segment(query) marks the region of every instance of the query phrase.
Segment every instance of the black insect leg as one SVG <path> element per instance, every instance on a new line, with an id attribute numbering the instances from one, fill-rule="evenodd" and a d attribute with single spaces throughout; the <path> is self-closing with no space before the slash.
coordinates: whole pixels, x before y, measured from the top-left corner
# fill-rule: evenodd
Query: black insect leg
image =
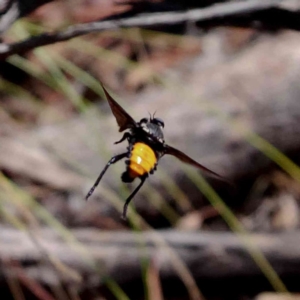
<path id="1" fill-rule="evenodd" d="M 129 132 L 125 132 L 122 138 L 118 141 L 113 144 L 118 144 L 131 137 L 131 134 Z"/>
<path id="2" fill-rule="evenodd" d="M 98 185 L 103 176 L 111 164 L 113 164 L 120 160 L 128 155 L 128 152 L 127 152 L 115 156 L 110 159 L 108 163 L 107 163 L 105 167 L 100 174 L 97 179 L 93 186 L 88 193 L 85 198 L 87 201 L 90 196 L 91 196 L 95 189 Z"/>
<path id="3" fill-rule="evenodd" d="M 127 211 L 128 205 L 132 199 L 140 189 L 144 183 L 146 179 L 146 176 L 145 176 L 141 178 L 141 182 L 140 183 L 128 198 L 127 198 L 123 208 L 123 212 L 121 218 L 124 220 L 126 220 Z"/>

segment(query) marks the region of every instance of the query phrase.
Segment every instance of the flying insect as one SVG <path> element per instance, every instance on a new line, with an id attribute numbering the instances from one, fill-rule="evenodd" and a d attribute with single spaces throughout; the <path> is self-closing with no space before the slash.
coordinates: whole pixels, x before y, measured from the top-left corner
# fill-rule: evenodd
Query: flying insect
<path id="1" fill-rule="evenodd" d="M 139 178 L 141 181 L 134 191 L 132 193 L 126 200 L 123 209 L 122 218 L 126 221 L 126 217 L 128 205 L 132 199 L 141 188 L 149 174 L 153 174 L 157 168 L 158 160 L 166 154 L 174 156 L 183 162 L 191 165 L 203 171 L 224 181 L 228 181 L 226 179 L 211 170 L 200 164 L 179 150 L 170 146 L 165 143 L 163 133 L 164 123 L 162 119 L 150 115 L 150 118 L 143 118 L 137 123 L 110 95 L 104 87 L 103 88 L 109 105 L 119 127 L 119 133 L 127 130 L 119 141 L 115 142 L 116 145 L 126 140 L 128 141 L 127 151 L 112 157 L 101 172 L 96 181 L 86 196 L 86 200 L 90 197 L 101 180 L 108 168 L 113 164 L 124 158 L 127 158 L 126 163 L 127 166 L 125 171 L 121 176 L 122 182 L 132 182 L 135 178 Z"/>

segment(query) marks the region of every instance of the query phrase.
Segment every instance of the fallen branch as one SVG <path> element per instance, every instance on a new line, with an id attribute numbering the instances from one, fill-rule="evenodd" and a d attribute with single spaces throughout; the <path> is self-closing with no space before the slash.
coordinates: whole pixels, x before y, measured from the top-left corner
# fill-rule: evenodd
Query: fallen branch
<path id="1" fill-rule="evenodd" d="M 81 291 L 92 286 L 100 289 L 104 284 L 103 277 L 109 276 L 123 286 L 127 284 L 134 284 L 141 281 L 141 261 L 146 258 L 151 259 L 159 271 L 162 282 L 174 283 L 179 277 L 174 268 L 174 253 L 176 253 L 188 268 L 198 283 L 208 283 L 208 287 L 212 287 L 209 283 L 224 281 L 232 287 L 236 285 L 236 280 L 244 286 L 248 285 L 249 278 L 251 278 L 251 290 L 259 287 L 254 285 L 262 280 L 263 276 L 261 271 L 254 262 L 238 237 L 231 233 L 192 233 L 172 231 L 152 232 L 145 232 L 141 234 L 126 232 L 101 232 L 94 230 L 76 230 L 72 232 L 84 247 L 84 251 L 75 243 L 67 245 L 61 238 L 49 230 L 43 229 L 35 233 L 35 242 L 24 232 L 1 227 L 0 236 L 0 257 L 2 261 L 19 261 L 29 278 L 52 287 L 61 283 L 76 285 Z M 271 234 L 251 234 L 247 239 L 262 251 L 277 273 L 283 278 L 291 278 L 295 276 L 300 276 L 300 232 Z M 45 268 L 45 261 L 44 252 L 56 260 L 58 268 Z M 222 288 L 216 291 L 215 287 L 209 292 L 222 293 Z M 157 240 L 164 240 L 168 246 L 162 246 Z M 6 264 L 2 264 L 0 271 L 3 275 Z M 74 280 L 76 273 L 82 275 L 81 279 Z M 37 243 L 42 247 L 43 251 L 37 247 Z M 236 291 L 241 287 L 235 287 Z M 12 277 L 17 275 L 12 273 Z"/>

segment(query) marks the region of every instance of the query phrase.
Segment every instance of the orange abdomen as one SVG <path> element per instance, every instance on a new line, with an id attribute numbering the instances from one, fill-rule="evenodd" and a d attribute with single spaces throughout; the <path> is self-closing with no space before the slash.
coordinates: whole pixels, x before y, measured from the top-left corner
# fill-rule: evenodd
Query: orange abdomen
<path id="1" fill-rule="evenodd" d="M 153 150 L 147 145 L 143 143 L 137 142 L 139 143 L 134 144 L 131 154 L 129 166 L 128 170 L 130 178 L 135 178 L 143 175 L 150 172 L 154 167 L 157 161 L 156 155 L 155 154 Z"/>

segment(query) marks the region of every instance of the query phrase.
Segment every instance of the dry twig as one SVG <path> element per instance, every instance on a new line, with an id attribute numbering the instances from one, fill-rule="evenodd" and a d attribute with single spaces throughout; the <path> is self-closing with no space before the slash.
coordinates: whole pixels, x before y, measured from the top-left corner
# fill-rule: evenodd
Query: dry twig
<path id="1" fill-rule="evenodd" d="M 136 27 L 144 27 L 168 25 L 172 25 L 182 23 L 187 21 L 198 22 L 202 22 L 222 20 L 222 23 L 226 24 L 226 18 L 239 17 L 253 13 L 257 13 L 276 8 L 280 9 L 280 4 L 283 2 L 287 3 L 291 0 L 246 0 L 214 5 L 206 8 L 197 9 L 193 9 L 181 12 L 169 12 L 146 14 L 139 14 L 133 17 L 120 19 L 99 21 L 85 24 L 81 24 L 70 26 L 66 29 L 55 33 L 45 33 L 25 40 L 14 44 L 0 44 L 0 60 L 3 60 L 13 54 L 20 54 L 41 46 L 47 45 L 67 40 L 79 36 L 90 33 L 121 28 Z M 282 20 L 277 19 L 278 25 L 284 27 Z M 300 21 L 297 27 L 300 28 Z"/>

